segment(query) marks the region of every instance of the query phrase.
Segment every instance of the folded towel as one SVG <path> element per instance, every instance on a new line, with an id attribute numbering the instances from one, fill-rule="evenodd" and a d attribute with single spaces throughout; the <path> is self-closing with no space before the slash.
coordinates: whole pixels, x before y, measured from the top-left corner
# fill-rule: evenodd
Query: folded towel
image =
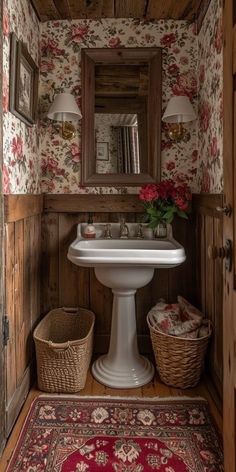
<path id="1" fill-rule="evenodd" d="M 148 313 L 149 318 L 152 320 L 152 323 L 156 328 L 164 333 L 175 336 L 194 339 L 200 337 L 206 336 L 208 333 L 208 328 L 204 322 L 202 313 L 188 302 L 182 297 L 178 297 L 178 304 L 167 304 L 163 301 L 159 301 Z"/>

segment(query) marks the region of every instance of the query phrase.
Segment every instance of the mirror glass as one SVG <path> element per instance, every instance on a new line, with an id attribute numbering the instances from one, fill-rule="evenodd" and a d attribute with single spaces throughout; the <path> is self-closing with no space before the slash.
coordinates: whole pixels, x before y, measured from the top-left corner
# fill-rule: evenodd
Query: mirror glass
<path id="1" fill-rule="evenodd" d="M 140 174 L 140 150 L 138 124 L 138 114 L 99 113 L 95 113 L 95 140 L 96 162 L 96 173 L 133 174 Z"/>
<path id="2" fill-rule="evenodd" d="M 138 185 L 144 183 L 157 181 L 159 175 L 160 161 L 161 89 L 161 52 L 159 48 L 144 48 L 136 49 L 130 48 L 117 50 L 107 49 L 94 49 L 82 50 L 82 75 L 84 79 L 82 85 L 83 98 L 82 143 L 83 184 L 88 185 L 99 184 L 116 185 Z"/>

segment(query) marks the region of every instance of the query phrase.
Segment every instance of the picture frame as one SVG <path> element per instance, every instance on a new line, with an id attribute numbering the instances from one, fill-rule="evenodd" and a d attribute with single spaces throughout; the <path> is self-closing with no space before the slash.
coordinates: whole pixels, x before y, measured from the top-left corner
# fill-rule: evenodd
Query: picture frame
<path id="1" fill-rule="evenodd" d="M 16 35 L 12 32 L 11 37 L 10 71 L 10 86 L 9 109 L 14 115 L 28 125 L 31 126 L 36 123 L 37 115 L 38 91 L 38 80 L 39 72 L 36 64 L 30 55 L 24 43 L 17 39 Z"/>
<path id="2" fill-rule="evenodd" d="M 109 159 L 109 143 L 107 142 L 97 142 L 96 145 L 96 159 L 100 161 L 108 161 Z"/>

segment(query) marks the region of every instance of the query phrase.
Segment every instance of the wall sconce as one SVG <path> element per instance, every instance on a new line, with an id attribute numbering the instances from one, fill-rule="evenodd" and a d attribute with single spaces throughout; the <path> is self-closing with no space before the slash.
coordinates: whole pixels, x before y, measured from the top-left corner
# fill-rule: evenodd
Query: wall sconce
<path id="1" fill-rule="evenodd" d="M 173 96 L 169 101 L 166 109 L 162 118 L 163 122 L 169 123 L 169 127 L 168 134 L 170 138 L 174 141 L 181 141 L 185 135 L 186 131 L 182 123 L 193 121 L 197 118 L 193 108 L 192 104 L 187 96 Z"/>
<path id="2" fill-rule="evenodd" d="M 69 93 L 61 93 L 56 95 L 55 99 L 48 112 L 47 117 L 53 120 L 62 122 L 61 132 L 61 136 L 65 139 L 72 139 L 75 134 L 75 126 L 70 122 L 78 120 L 82 118 L 81 112 L 77 104 L 73 95 Z"/>

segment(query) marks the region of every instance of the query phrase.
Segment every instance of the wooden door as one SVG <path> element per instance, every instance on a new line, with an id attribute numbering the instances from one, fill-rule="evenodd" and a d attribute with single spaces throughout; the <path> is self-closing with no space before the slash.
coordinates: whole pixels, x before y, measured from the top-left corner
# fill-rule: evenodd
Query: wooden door
<path id="1" fill-rule="evenodd" d="M 224 100 L 224 204 L 232 206 L 232 216 L 224 214 L 223 236 L 225 244 L 228 238 L 232 242 L 233 252 L 231 272 L 224 268 L 224 293 L 223 314 L 224 324 L 223 328 L 224 356 L 224 420 L 223 425 L 225 465 L 225 472 L 236 472 L 236 230 L 236 167 L 234 163 L 236 162 L 236 25 L 235 21 L 236 17 L 236 7 L 235 0 L 225 0 L 224 5 L 224 88 L 223 96 Z"/>
<path id="2" fill-rule="evenodd" d="M 4 313 L 3 308 L 3 272 L 4 274 L 3 266 L 4 268 L 3 259 L 3 198 L 1 184 L 1 178 L 0 180 L 0 453 L 3 448 L 5 443 L 5 423 L 4 419 L 5 405 L 5 387 L 4 364 L 4 353 L 3 330 L 3 317 Z M 2 147 L 2 93 L 0 93 L 0 169 L 2 169 L 3 150 Z M 0 90 L 2 90 L 2 53 L 0 56 Z M 0 2 L 0 29 L 2 32 L 2 2 Z M 2 51 L 2 35 L 0 35 L 0 51 Z"/>
<path id="3" fill-rule="evenodd" d="M 9 338 L 5 348 L 5 361 L 6 367 L 5 376 L 6 380 L 5 391 L 5 398 L 6 436 L 9 434 L 29 391 L 31 384 L 35 379 L 34 345 L 32 337 L 33 330 L 40 318 L 40 269 L 41 247 L 41 222 L 42 198 L 37 195 L 23 195 L 19 196 L 5 196 L 5 270 L 6 274 L 5 293 L 5 312 L 7 316 L 9 325 Z M 12 201 L 13 205 L 8 203 Z M 7 212 L 7 203 L 9 208 Z"/>

